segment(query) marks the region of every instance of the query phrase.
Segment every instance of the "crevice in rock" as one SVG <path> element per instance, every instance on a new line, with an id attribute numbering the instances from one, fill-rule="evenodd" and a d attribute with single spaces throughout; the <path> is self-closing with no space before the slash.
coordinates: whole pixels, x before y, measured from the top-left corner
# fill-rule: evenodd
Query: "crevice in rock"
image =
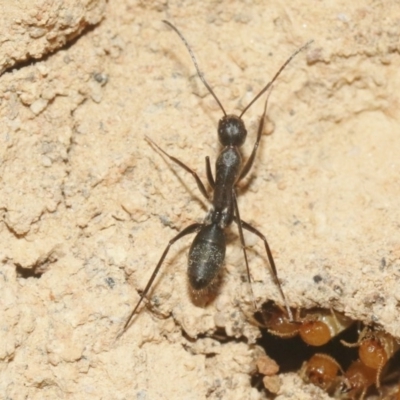
<path id="1" fill-rule="evenodd" d="M 20 70 L 26 67 L 34 65 L 38 62 L 47 61 L 50 57 L 54 55 L 60 51 L 66 51 L 72 47 L 80 38 L 89 33 L 93 31 L 100 25 L 102 21 L 101 21 L 96 24 L 88 25 L 80 31 L 75 32 L 70 34 L 71 35 L 66 35 L 66 40 L 65 44 L 59 47 L 44 54 L 38 58 L 29 58 L 22 60 L 18 61 L 10 67 L 6 67 L 2 72 L 0 69 L 0 77 L 6 74 L 11 72 Z"/>
<path id="2" fill-rule="evenodd" d="M 295 316 L 293 322 L 288 319 L 285 310 L 271 302 L 267 302 L 263 306 L 262 311 L 256 313 L 254 317 L 261 328 L 263 326 L 267 329 L 261 329 L 262 336 L 257 342 L 265 351 L 279 366 L 281 373 L 293 372 L 298 373 L 305 383 L 317 385 L 333 398 L 340 399 L 376 399 L 397 400 L 400 393 L 400 344 L 398 340 L 387 333 L 378 325 L 366 325 L 359 321 L 354 321 L 341 313 L 334 310 L 316 308 L 309 310 L 292 310 Z M 261 388 L 262 375 L 255 375 L 252 382 L 254 387 Z"/>

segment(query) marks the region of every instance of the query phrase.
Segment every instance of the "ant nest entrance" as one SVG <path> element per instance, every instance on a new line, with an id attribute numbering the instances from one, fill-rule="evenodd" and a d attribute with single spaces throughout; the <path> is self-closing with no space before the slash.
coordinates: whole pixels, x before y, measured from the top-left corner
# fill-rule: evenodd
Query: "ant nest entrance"
<path id="1" fill-rule="evenodd" d="M 359 321 L 355 321 L 341 313 L 331 309 L 316 308 L 310 309 L 292 309 L 293 319 L 289 318 L 286 310 L 272 301 L 264 303 L 261 310 L 255 313 L 254 320 L 262 330 L 262 337 L 258 342 L 268 354 L 267 358 L 260 357 L 257 363 L 258 375 L 254 379 L 255 384 L 260 385 L 261 380 L 265 390 L 276 395 L 280 389 L 278 372 L 296 372 L 305 383 L 317 386 L 334 399 L 365 399 L 400 400 L 400 342 L 376 325 L 366 325 Z M 274 371 L 271 366 L 275 366 Z"/>

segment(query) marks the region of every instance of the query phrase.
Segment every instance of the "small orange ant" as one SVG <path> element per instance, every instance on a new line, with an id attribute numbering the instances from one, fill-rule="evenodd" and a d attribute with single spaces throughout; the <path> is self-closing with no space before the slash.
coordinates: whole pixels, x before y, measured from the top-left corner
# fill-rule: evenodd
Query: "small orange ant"
<path id="1" fill-rule="evenodd" d="M 262 325 L 266 327 L 271 334 L 284 338 L 291 338 L 297 335 L 301 337 L 304 342 L 312 346 L 321 346 L 327 343 L 334 337 L 349 327 L 353 322 L 351 319 L 333 310 L 328 310 L 317 308 L 309 310 L 303 310 L 297 309 L 295 313 L 295 318 L 292 322 L 284 309 L 271 302 L 264 304 L 261 314 L 262 316 Z"/>
<path id="2" fill-rule="evenodd" d="M 376 387 L 380 388 L 380 379 L 383 369 L 389 360 L 400 347 L 400 346 L 396 339 L 384 332 L 370 327 L 365 327 L 361 332 L 356 343 L 349 343 L 342 341 L 343 344 L 348 347 L 359 347 L 359 356 L 361 361 L 368 367 L 376 371 Z"/>
<path id="3" fill-rule="evenodd" d="M 311 383 L 319 387 L 328 393 L 332 393 L 339 381 L 339 372 L 343 375 L 344 372 L 338 362 L 332 357 L 323 353 L 315 353 L 309 360 L 304 362 L 299 373 L 303 380 L 307 383 Z"/>
<path id="4" fill-rule="evenodd" d="M 376 375 L 376 370 L 365 365 L 361 360 L 357 360 L 351 364 L 344 374 L 341 380 L 341 384 L 339 385 L 335 393 L 335 397 L 342 399 L 354 399 L 363 400 L 369 387 L 375 383 Z"/>

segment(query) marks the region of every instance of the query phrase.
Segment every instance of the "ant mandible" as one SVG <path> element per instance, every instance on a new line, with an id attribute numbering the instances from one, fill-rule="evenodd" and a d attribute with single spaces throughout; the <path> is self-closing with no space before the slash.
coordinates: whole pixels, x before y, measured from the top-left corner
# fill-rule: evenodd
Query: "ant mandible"
<path id="1" fill-rule="evenodd" d="M 312 42 L 309 42 L 293 53 L 280 68 L 273 78 L 255 97 L 244 109 L 239 116 L 227 114 L 221 103 L 205 79 L 199 68 L 195 57 L 187 41 L 176 27 L 166 20 L 162 21 L 176 32 L 185 45 L 195 66 L 198 76 L 220 107 L 224 115 L 218 123 L 218 137 L 223 148 L 219 154 L 216 163 L 215 181 L 211 168 L 210 159 L 206 156 L 206 173 L 209 184 L 213 191 L 212 201 L 205 187 L 196 172 L 174 157 L 168 154 L 147 137 L 147 140 L 172 161 L 188 172 L 192 174 L 202 195 L 211 202 L 212 206 L 203 223 L 194 223 L 188 226 L 170 240 L 151 276 L 137 303 L 126 322 L 123 329 L 125 331 L 134 315 L 149 291 L 172 245 L 185 236 L 197 232 L 189 251 L 188 262 L 188 276 L 191 287 L 197 292 L 209 287 L 218 274 L 224 261 L 226 248 L 226 237 L 225 230 L 233 221 L 237 224 L 245 261 L 248 281 L 251 285 L 251 280 L 243 233 L 244 229 L 256 235 L 263 241 L 272 272 L 291 319 L 292 314 L 278 278 L 276 266 L 268 243 L 264 235 L 251 225 L 240 218 L 235 187 L 248 173 L 252 167 L 263 131 L 268 99 L 265 103 L 263 114 L 259 124 L 256 141 L 251 154 L 242 168 L 241 154 L 239 148 L 244 144 L 247 133 L 242 117 L 252 104 L 264 94 L 294 57 Z"/>

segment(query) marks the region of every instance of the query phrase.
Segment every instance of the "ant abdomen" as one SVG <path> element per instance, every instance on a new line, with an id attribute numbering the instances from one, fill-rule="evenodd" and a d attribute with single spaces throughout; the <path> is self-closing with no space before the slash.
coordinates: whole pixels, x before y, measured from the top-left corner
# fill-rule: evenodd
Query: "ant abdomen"
<path id="1" fill-rule="evenodd" d="M 225 258 L 226 240 L 224 230 L 217 224 L 214 223 L 210 225 L 204 225 L 197 234 L 192 244 L 189 252 L 188 273 L 189 280 L 191 287 L 195 290 L 202 290 L 209 286 L 218 274 Z"/>

